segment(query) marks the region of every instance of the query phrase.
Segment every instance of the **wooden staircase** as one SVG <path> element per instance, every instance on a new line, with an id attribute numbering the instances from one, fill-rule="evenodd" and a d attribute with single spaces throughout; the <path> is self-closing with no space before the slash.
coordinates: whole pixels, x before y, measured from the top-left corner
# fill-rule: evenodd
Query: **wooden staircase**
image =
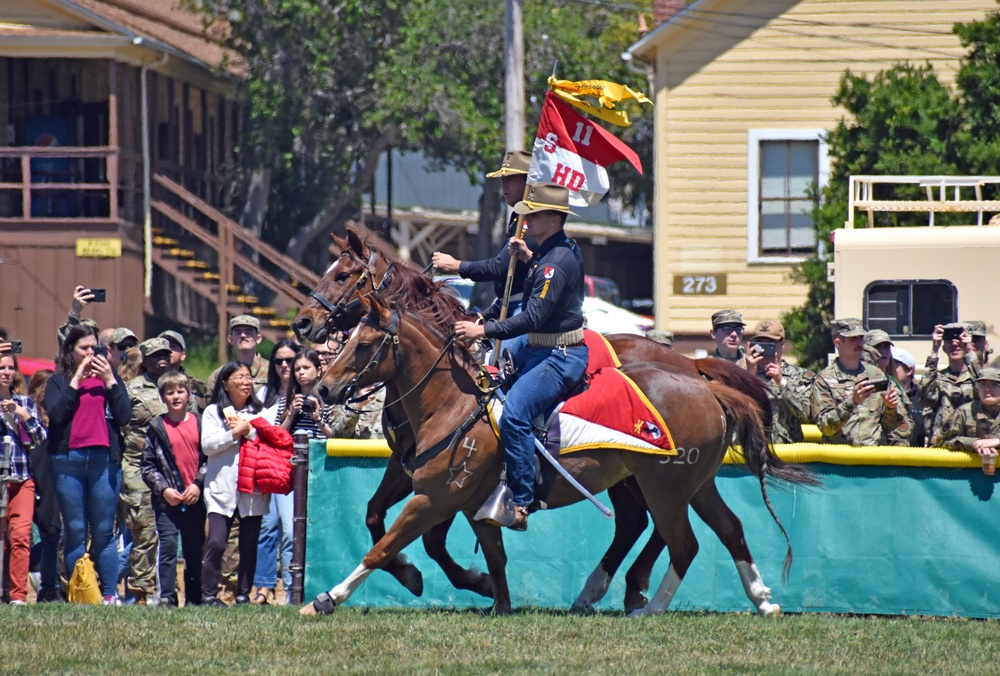
<path id="1" fill-rule="evenodd" d="M 319 282 L 319 276 L 261 240 L 201 198 L 164 175 L 153 175 L 155 187 L 151 205 L 154 213 L 153 264 L 174 281 L 176 294 L 186 291 L 195 302 L 214 308 L 214 312 L 189 312 L 187 318 L 171 317 L 174 321 L 220 335 L 220 360 L 224 360 L 229 319 L 240 314 L 252 314 L 261 321 L 262 334 L 274 341 L 291 335 L 291 322 L 309 292 Z M 152 314 L 169 313 L 171 308 L 151 307 Z M 201 318 L 214 313 L 214 325 Z M 166 302 L 165 307 L 178 304 Z"/>

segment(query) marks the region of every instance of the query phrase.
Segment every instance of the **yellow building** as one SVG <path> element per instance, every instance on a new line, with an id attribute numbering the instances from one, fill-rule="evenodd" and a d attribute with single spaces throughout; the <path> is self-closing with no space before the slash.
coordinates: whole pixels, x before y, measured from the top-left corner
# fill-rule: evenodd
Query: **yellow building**
<path id="1" fill-rule="evenodd" d="M 845 69 L 868 76 L 900 62 L 931 63 L 941 80 L 951 82 L 965 52 L 951 29 L 955 23 L 980 19 L 999 8 L 994 0 L 699 0 L 661 23 L 629 50 L 634 60 L 650 64 L 655 101 L 654 295 L 657 325 L 675 331 L 682 351 L 705 346 L 712 312 L 729 307 L 742 311 L 747 324 L 777 316 L 804 302 L 805 287 L 790 282 L 789 270 L 816 250 L 806 187 L 827 182 L 830 167 L 824 136 L 845 114 L 830 102 Z"/>

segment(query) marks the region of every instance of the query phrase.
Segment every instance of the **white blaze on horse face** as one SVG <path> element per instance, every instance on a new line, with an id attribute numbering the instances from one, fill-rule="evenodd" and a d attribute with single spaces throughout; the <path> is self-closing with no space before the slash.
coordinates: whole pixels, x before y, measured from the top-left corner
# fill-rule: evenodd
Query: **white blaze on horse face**
<path id="1" fill-rule="evenodd" d="M 339 258 L 333 262 L 328 268 L 326 272 L 324 273 L 324 277 L 328 275 L 329 275 L 336 265 L 339 260 Z"/>
<path id="2" fill-rule="evenodd" d="M 759 615 L 766 616 L 780 614 L 780 606 L 769 602 L 771 591 L 764 583 L 755 563 L 741 561 L 736 564 L 746 594 L 758 611 Z"/>
<path id="3" fill-rule="evenodd" d="M 681 581 L 680 577 L 677 573 L 673 565 L 671 564 L 659 587 L 653 596 L 644 608 L 629 613 L 629 617 L 633 617 L 649 615 L 659 615 L 665 612 L 677 590 Z"/>
<path id="4" fill-rule="evenodd" d="M 356 590 L 361 584 L 375 569 L 369 569 L 363 565 L 359 565 L 351 575 L 345 580 L 330 590 L 329 594 L 333 599 L 337 605 L 343 604 Z"/>

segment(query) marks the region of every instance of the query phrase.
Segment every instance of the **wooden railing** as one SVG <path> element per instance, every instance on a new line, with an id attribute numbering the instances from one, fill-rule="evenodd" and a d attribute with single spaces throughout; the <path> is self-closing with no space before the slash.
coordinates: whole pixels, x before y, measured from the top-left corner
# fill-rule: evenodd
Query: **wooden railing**
<path id="1" fill-rule="evenodd" d="M 175 226 L 197 239 L 213 252 L 218 271 L 217 289 L 218 331 L 220 337 L 228 335 L 229 293 L 236 280 L 237 270 L 245 276 L 252 278 L 276 295 L 272 305 L 280 309 L 288 309 L 299 306 L 305 302 L 309 290 L 315 287 L 319 280 L 319 276 L 258 238 L 251 232 L 222 213 L 199 197 L 164 175 L 154 174 L 153 181 L 165 191 L 170 200 L 156 198 L 151 201 L 152 209 Z M 220 339 L 219 354 L 220 363 L 226 360 L 226 341 Z M 265 266 L 281 272 L 280 276 L 266 271 Z M 257 256 L 253 261 L 249 256 Z"/>
<path id="2" fill-rule="evenodd" d="M 0 147 L 0 223 L 21 223 L 41 219 L 57 222 L 117 222 L 119 218 L 118 207 L 118 148 L 109 146 L 97 147 L 26 147 Z M 40 161 L 69 160 L 65 169 L 38 168 Z M 86 160 L 100 160 L 96 170 L 83 167 Z M 89 173 L 98 175 L 102 180 L 88 182 L 81 180 Z"/>

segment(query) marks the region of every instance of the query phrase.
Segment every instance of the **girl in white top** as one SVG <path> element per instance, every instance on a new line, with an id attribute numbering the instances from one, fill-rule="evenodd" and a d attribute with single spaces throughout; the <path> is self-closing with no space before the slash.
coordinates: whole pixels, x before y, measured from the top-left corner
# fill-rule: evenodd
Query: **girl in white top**
<path id="1" fill-rule="evenodd" d="M 262 415 L 262 406 L 253 393 L 253 379 L 248 365 L 235 361 L 223 365 L 212 392 L 211 403 L 202 415 L 202 449 L 207 457 L 204 495 L 208 516 L 208 532 L 203 554 L 202 589 L 205 605 L 216 606 L 224 604 L 217 596 L 221 573 L 221 561 L 234 519 L 239 515 L 239 564 L 236 601 L 237 606 L 248 603 L 257 557 L 257 544 L 262 516 L 269 511 L 270 495 L 261 495 L 255 487 L 253 493 L 240 493 L 237 489 L 240 444 L 243 438 L 255 439 L 257 433 L 248 421 Z"/>

